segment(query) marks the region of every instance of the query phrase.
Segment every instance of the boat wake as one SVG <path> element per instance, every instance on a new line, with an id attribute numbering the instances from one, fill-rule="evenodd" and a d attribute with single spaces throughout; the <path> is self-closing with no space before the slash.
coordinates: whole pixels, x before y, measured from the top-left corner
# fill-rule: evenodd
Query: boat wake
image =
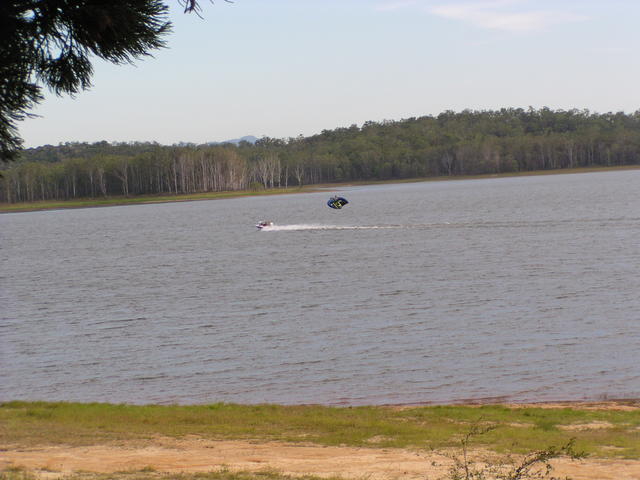
<path id="1" fill-rule="evenodd" d="M 535 228 L 566 228 L 568 224 L 583 224 L 596 223 L 603 227 L 634 227 L 640 222 L 640 218 L 632 217 L 623 217 L 621 218 L 586 218 L 558 220 L 532 220 L 475 222 L 449 222 L 414 224 L 389 224 L 367 225 L 345 225 L 307 224 L 296 224 L 282 225 L 274 224 L 258 227 L 263 231 L 271 232 L 325 230 L 375 230 L 398 229 L 439 229 L 443 228 L 466 229 Z"/>
<path id="2" fill-rule="evenodd" d="M 442 226 L 442 224 L 400 225 L 333 225 L 311 224 L 292 224 L 290 225 L 274 225 L 263 227 L 260 231 L 267 232 L 290 231 L 328 230 L 367 230 L 390 229 L 423 228 Z"/>

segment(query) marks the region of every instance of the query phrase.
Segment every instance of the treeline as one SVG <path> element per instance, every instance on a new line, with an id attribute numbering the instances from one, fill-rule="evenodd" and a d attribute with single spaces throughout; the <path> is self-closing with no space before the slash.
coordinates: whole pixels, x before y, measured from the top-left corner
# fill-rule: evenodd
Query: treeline
<path id="1" fill-rule="evenodd" d="M 172 194 L 268 188 L 341 181 L 397 179 L 601 166 L 640 165 L 640 109 L 633 114 L 619 113 L 598 114 L 583 110 L 530 109 L 447 112 L 437 115 L 396 121 L 368 122 L 363 125 L 324 131 L 318 135 L 285 139 L 263 138 L 254 143 L 203 145 L 183 144 L 165 147 L 155 143 L 71 143 L 25 150 L 19 161 L 6 165 L 0 180 L 0 200 L 11 202 L 119 195 Z"/>

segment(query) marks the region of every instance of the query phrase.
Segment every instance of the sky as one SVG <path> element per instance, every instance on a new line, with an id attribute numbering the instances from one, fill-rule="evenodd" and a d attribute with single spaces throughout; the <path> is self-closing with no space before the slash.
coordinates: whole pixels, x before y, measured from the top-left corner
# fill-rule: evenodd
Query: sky
<path id="1" fill-rule="evenodd" d="M 40 117 L 21 121 L 18 127 L 27 147 L 70 142 L 108 142 L 153 141 L 166 145 L 182 142 L 202 143 L 221 141 L 252 135 L 257 137 L 290 138 L 371 121 L 398 120 L 450 111 L 516 108 L 586 109 L 599 113 L 623 111 L 629 113 L 640 110 L 640 0 L 237 0 L 233 2 L 200 0 L 202 15 L 184 14 L 177 0 L 167 0 L 174 31 L 166 38 L 168 47 L 130 65 L 113 65 L 95 58 L 92 88 L 71 98 L 46 92 L 46 99 L 32 111 Z"/>

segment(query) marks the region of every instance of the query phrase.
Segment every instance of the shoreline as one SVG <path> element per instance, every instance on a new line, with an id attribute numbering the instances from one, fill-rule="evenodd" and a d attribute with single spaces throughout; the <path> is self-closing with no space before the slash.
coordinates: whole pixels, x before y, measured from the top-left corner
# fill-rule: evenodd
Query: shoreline
<path id="1" fill-rule="evenodd" d="M 341 188 L 356 186 L 411 183 L 490 179 L 534 176 L 591 173 L 597 173 L 617 171 L 640 170 L 640 164 L 614 167 L 583 167 L 570 169 L 538 170 L 533 171 L 439 177 L 430 177 L 386 180 L 358 181 L 335 183 L 318 184 L 260 190 L 251 190 L 212 192 L 172 195 L 168 194 L 144 195 L 127 197 L 121 196 L 112 196 L 105 198 L 84 198 L 72 200 L 52 200 L 14 203 L 0 202 L 0 214 L 7 213 L 19 213 L 41 211 L 118 206 L 185 202 L 236 198 L 248 196 L 276 195 L 306 193 L 314 193 L 326 190 L 337 190 Z"/>
<path id="2" fill-rule="evenodd" d="M 569 477 L 575 480 L 632 480 L 640 478 L 640 399 L 529 404 L 413 407 L 409 406 L 359 407 L 333 407 L 257 405 L 238 406 L 223 404 L 198 406 L 162 407 L 92 404 L 0 403 L 0 480 L 105 480 L 114 478 L 138 480 L 174 479 L 176 474 L 183 480 L 307 480 L 322 478 L 404 480 L 445 479 L 453 464 L 453 456 L 460 455 L 460 439 L 474 426 L 495 425 L 497 429 L 473 438 L 466 453 L 474 464 L 495 464 L 522 459 L 529 454 L 565 444 L 575 438 L 577 451 L 587 451 L 588 457 L 578 460 L 563 456 L 551 460 L 555 479 Z M 264 429 L 255 429 L 262 421 Z"/>
<path id="3" fill-rule="evenodd" d="M 386 403 L 378 404 L 333 404 L 311 403 L 243 403 L 228 401 L 213 401 L 202 403 L 137 403 L 110 401 L 101 402 L 91 401 L 31 399 L 17 398 L 0 399 L 0 408 L 15 403 L 30 405 L 50 404 L 89 405 L 106 405 L 138 408 L 151 407 L 163 408 L 167 407 L 184 408 L 206 407 L 210 405 L 233 405 L 245 408 L 271 406 L 285 409 L 308 408 L 319 408 L 340 410 L 364 408 L 395 409 L 434 408 L 458 407 L 466 408 L 494 407 L 499 406 L 511 408 L 564 408 L 587 409 L 600 409 L 604 410 L 619 409 L 640 410 L 640 397 L 609 398 L 598 400 L 590 400 L 586 399 L 574 400 L 561 399 L 555 400 L 544 400 L 512 401 L 505 397 L 491 398 L 482 397 L 476 399 L 472 398 L 447 403 L 433 402 Z"/>
<path id="4" fill-rule="evenodd" d="M 360 409 L 365 408 L 398 410 L 422 408 L 465 408 L 504 407 L 513 409 L 530 408 L 593 410 L 626 410 L 631 411 L 640 410 L 640 397 L 625 397 L 619 398 L 567 400 L 568 399 L 512 401 L 507 397 L 471 398 L 458 401 L 446 402 L 419 402 L 397 403 L 363 404 L 286 403 L 242 403 L 230 401 L 214 401 L 202 403 L 137 403 L 110 401 L 101 402 L 76 400 L 51 400 L 14 398 L 0 399 L 0 409 L 4 406 L 14 403 L 27 404 L 54 404 L 119 406 L 137 408 L 151 407 L 160 408 L 200 408 L 212 405 L 233 405 L 243 408 L 261 407 L 268 406 L 286 409 L 307 408 L 320 408 L 334 410 Z"/>
<path id="5" fill-rule="evenodd" d="M 114 479 L 151 480 L 161 479 L 202 480 L 291 480 L 340 479 L 401 480 L 447 479 L 454 463 L 451 456 L 460 454 L 454 449 L 442 451 L 369 447 L 363 448 L 270 442 L 235 441 L 212 441 L 198 438 L 178 439 L 167 437 L 156 437 L 141 445 L 95 445 L 84 447 L 60 446 L 46 446 L 25 450 L 14 448 L 0 450 L 0 478 L 11 480 L 59 479 L 72 480 L 110 480 Z M 570 478 L 574 480 L 637 480 L 640 476 L 640 460 L 587 458 L 575 461 L 565 456 L 549 461 L 555 478 Z M 465 453 L 474 466 L 522 460 L 522 456 L 508 457 L 491 454 L 480 448 L 471 448 Z M 17 477 L 3 476 L 3 471 L 22 475 Z"/>
<path id="6" fill-rule="evenodd" d="M 588 410 L 593 409 L 612 410 L 617 409 L 640 410 L 640 397 L 638 398 L 617 398 L 598 400 L 548 400 L 515 402 L 511 401 L 507 398 L 499 398 L 495 399 L 491 398 L 466 399 L 460 402 L 444 403 L 426 403 L 389 404 L 375 405 L 383 408 L 401 408 L 438 407 L 459 407 L 476 408 L 488 406 L 504 406 L 510 408 L 571 408 Z M 337 406 L 334 408 L 354 408 L 347 406 Z"/>

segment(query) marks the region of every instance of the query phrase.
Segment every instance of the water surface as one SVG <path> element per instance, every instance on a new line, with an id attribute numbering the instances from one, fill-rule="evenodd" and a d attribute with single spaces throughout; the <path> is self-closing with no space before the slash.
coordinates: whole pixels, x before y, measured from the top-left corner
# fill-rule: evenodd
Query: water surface
<path id="1" fill-rule="evenodd" d="M 602 173 L 353 187 L 335 191 L 351 201 L 343 210 L 330 210 L 324 202 L 333 192 L 178 203 L 7 214 L 0 216 L 0 400 L 27 399 L 147 403 L 270 402 L 289 404 L 318 403 L 336 405 L 457 402 L 492 398 L 507 401 L 583 400 L 640 396 L 640 273 L 640 170 Z M 256 221 L 274 220 L 276 227 L 257 232 Z"/>

